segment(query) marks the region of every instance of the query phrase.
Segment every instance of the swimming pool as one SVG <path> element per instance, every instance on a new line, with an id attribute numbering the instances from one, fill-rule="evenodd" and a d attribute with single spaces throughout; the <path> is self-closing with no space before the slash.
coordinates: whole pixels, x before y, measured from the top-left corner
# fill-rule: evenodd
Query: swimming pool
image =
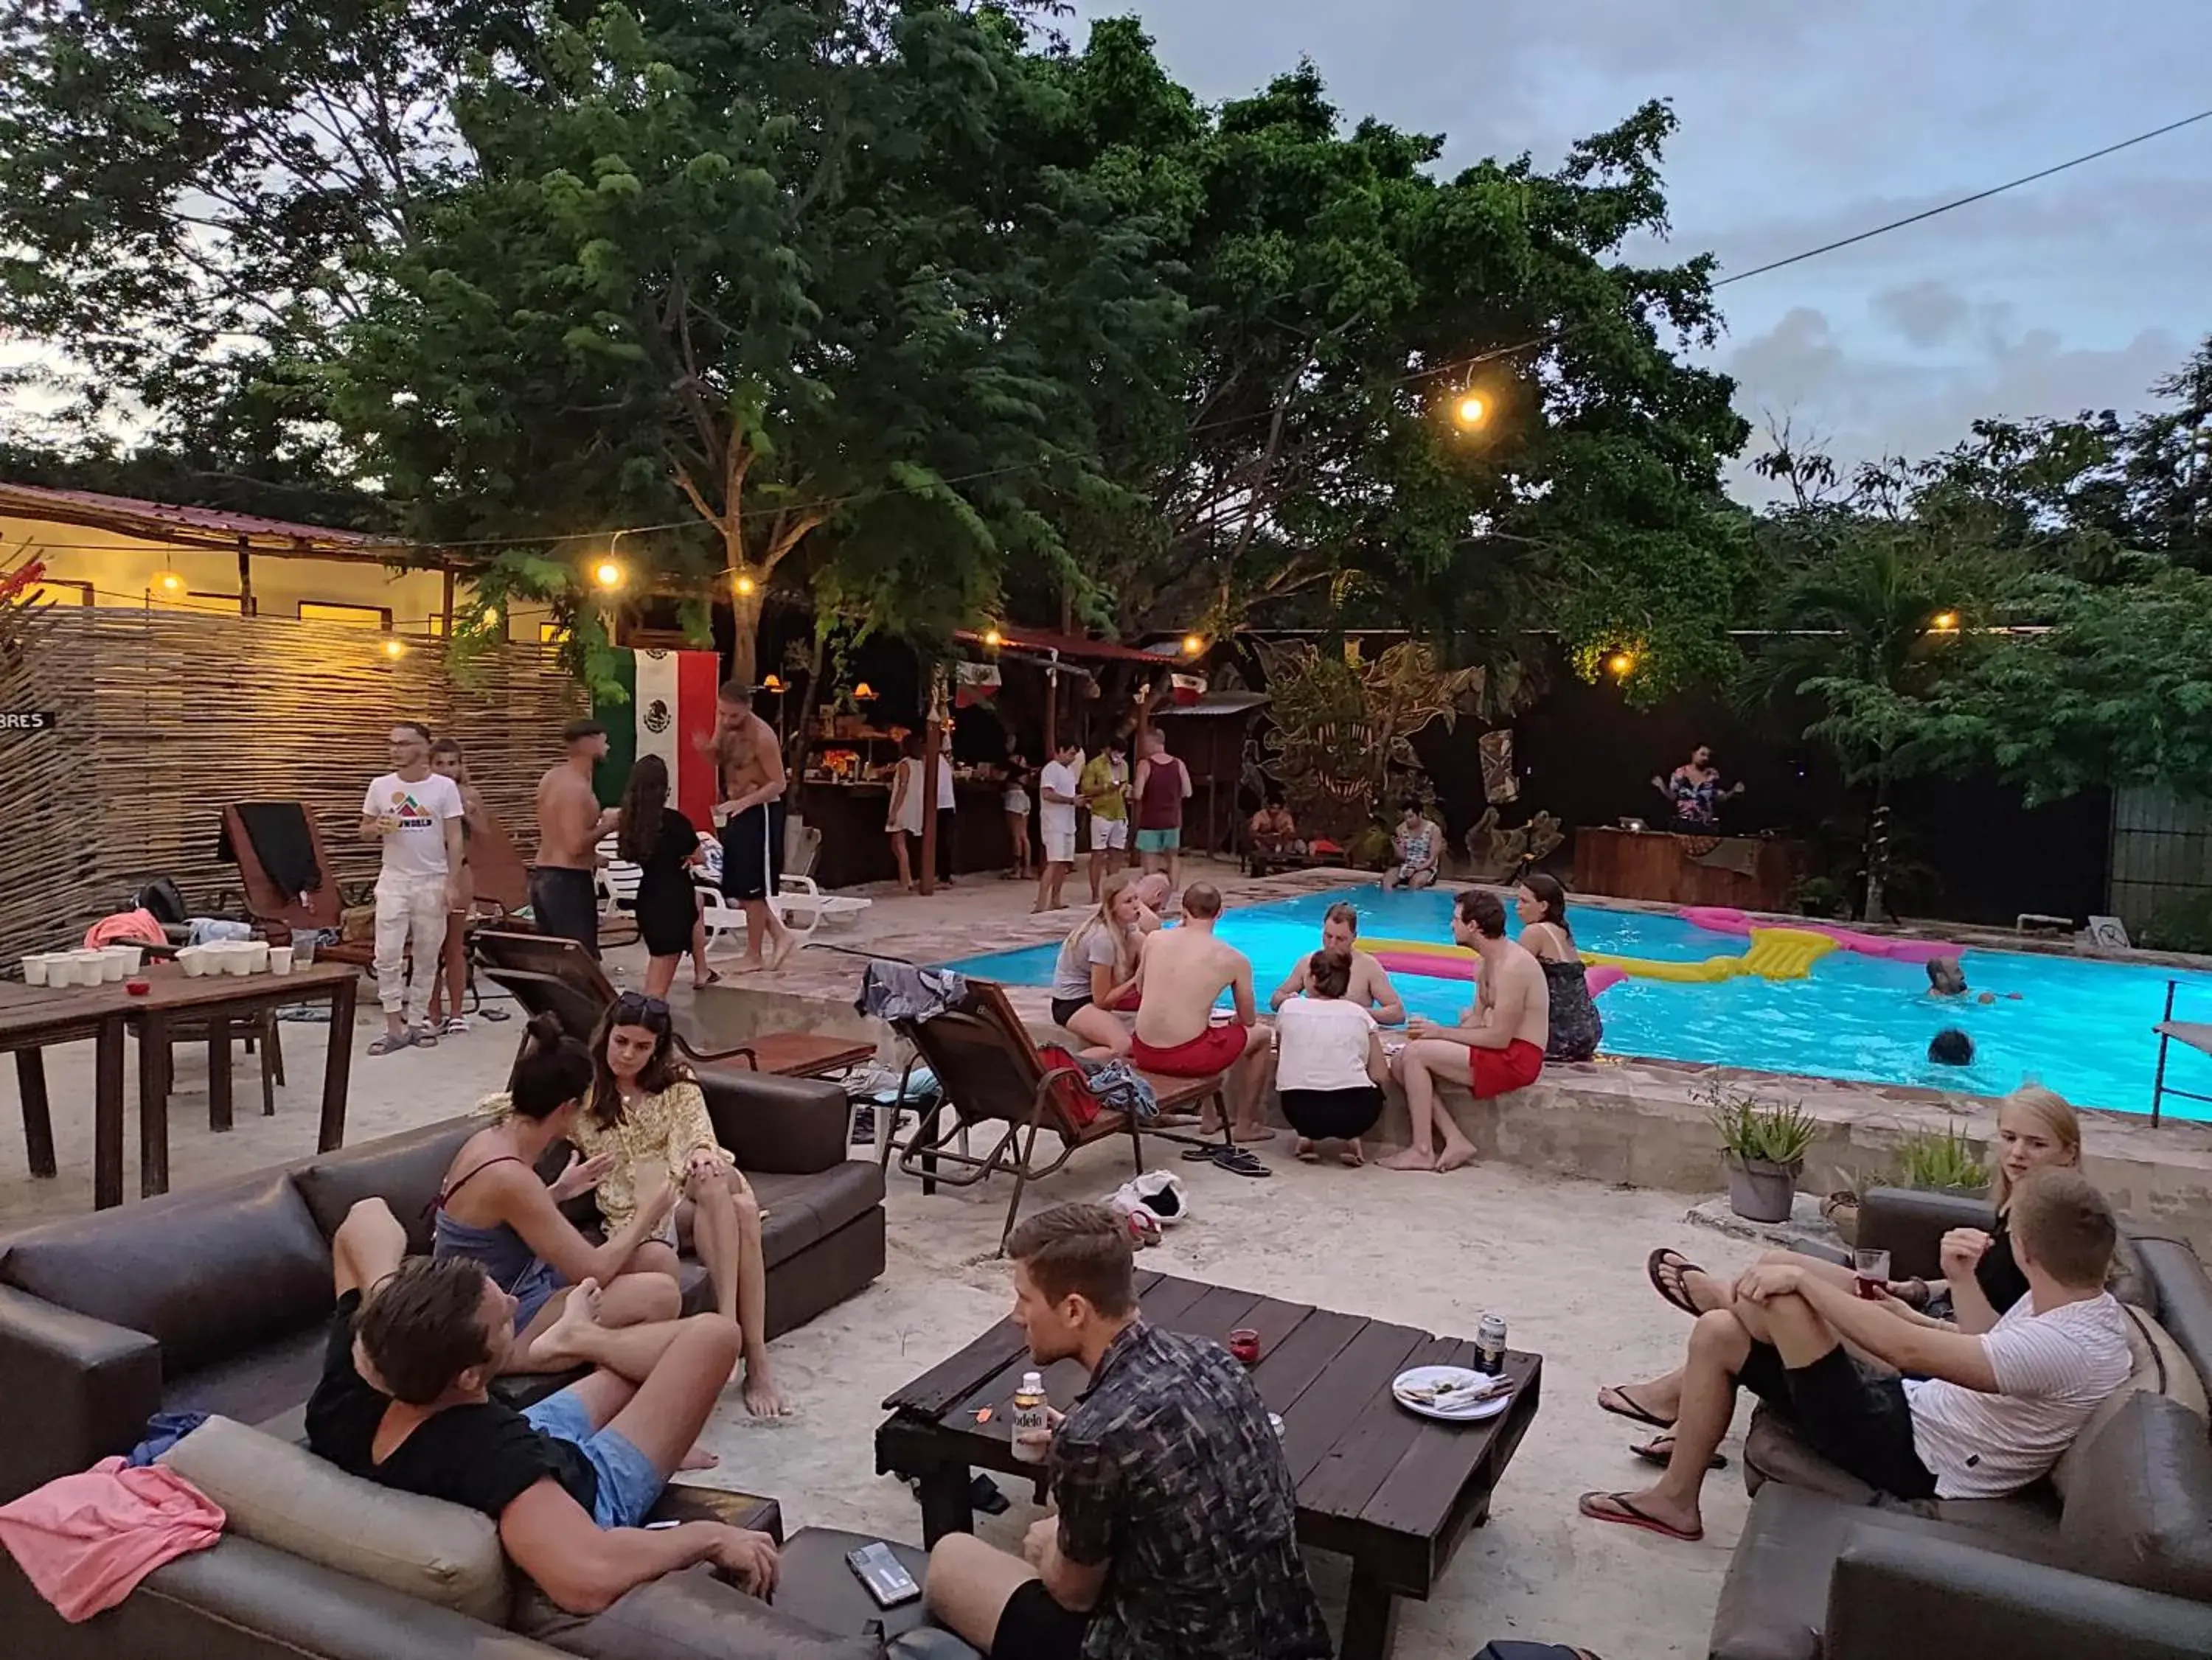
<path id="1" fill-rule="evenodd" d="M 2150 1028 L 2161 1016 L 2167 979 L 2180 978 L 2176 1017 L 2212 1021 L 2212 975 L 1975 948 L 1962 959 L 1972 991 L 1999 993 L 1995 1004 L 1929 997 L 1923 968 L 1837 950 L 1818 960 L 1808 979 L 1778 982 L 1745 977 L 1708 984 L 1629 978 L 1600 995 L 1608 1052 L 1863 1081 L 1910 1084 L 1972 1094 L 2002 1094 L 2028 1081 L 2045 1084 L 2078 1105 L 2148 1113 L 2159 1043 Z M 1324 912 L 1340 899 L 1359 907 L 1363 936 L 1449 942 L 1449 894 L 1439 892 L 1386 894 L 1372 887 L 1326 892 L 1227 912 L 1218 932 L 1253 960 L 1258 997 L 1265 997 L 1316 944 Z M 1577 942 L 1587 950 L 1687 962 L 1741 953 L 1747 942 L 1665 916 L 1579 906 L 1571 914 Z M 964 972 L 1024 985 L 1048 984 L 1057 943 L 966 959 L 949 965 Z M 1470 1001 L 1467 983 L 1401 973 L 1393 976 L 1411 1013 L 1454 1021 Z M 2177 1043 L 2168 1057 L 2169 1085 L 2212 1095 L 2212 1059 Z M 1928 1039 L 1945 1026 L 1958 1026 L 1974 1038 L 1976 1062 L 1963 1069 L 1927 1062 Z M 2212 1105 L 2167 1098 L 2165 1116 L 2212 1121 Z"/>

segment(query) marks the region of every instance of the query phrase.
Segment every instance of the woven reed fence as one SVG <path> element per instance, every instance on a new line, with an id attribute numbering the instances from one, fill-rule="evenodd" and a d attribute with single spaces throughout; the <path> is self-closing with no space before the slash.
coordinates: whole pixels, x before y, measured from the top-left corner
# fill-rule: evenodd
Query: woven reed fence
<path id="1" fill-rule="evenodd" d="M 367 783 L 389 767 L 385 737 L 393 720 L 416 719 L 463 742 L 471 778 L 526 857 L 534 841 L 533 792 L 544 770 L 560 758 L 560 727 L 588 708 L 583 692 L 549 654 L 522 645 L 478 660 L 469 687 L 454 684 L 435 645 L 416 643 L 398 659 L 385 655 L 386 634 L 292 620 L 72 608 L 41 611 L 17 625 L 26 638 L 11 649 L 0 641 L 0 712 L 42 709 L 59 718 L 54 731 L 0 734 L 0 964 L 25 951 L 70 944 L 152 875 L 170 875 L 197 912 L 237 900 L 236 868 L 217 859 L 220 810 L 226 803 L 300 798 L 318 815 L 337 880 L 349 888 L 374 881 L 378 851 L 355 836 Z"/>

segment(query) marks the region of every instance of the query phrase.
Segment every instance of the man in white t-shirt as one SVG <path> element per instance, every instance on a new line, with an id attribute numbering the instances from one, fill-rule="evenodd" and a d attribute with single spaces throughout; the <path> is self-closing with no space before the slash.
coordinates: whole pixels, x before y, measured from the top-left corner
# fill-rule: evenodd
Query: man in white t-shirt
<path id="1" fill-rule="evenodd" d="M 438 1039 L 428 1023 L 425 1006 L 436 977 L 449 912 L 459 909 L 464 803 L 453 780 L 429 768 L 429 730 L 416 722 L 402 722 L 392 726 L 388 737 L 392 771 L 372 782 L 364 798 L 360 831 L 363 840 L 381 841 L 381 869 L 375 887 L 374 963 L 386 1030 L 368 1047 L 370 1055 L 383 1055 L 410 1045 L 434 1046 Z"/>
<path id="2" fill-rule="evenodd" d="M 1082 752 L 1073 742 L 1061 742 L 1052 760 L 1042 768 L 1039 779 L 1040 831 L 1043 846 L 1043 861 L 1034 911 L 1040 912 L 1063 908 L 1062 888 L 1074 864 Z"/>
<path id="3" fill-rule="evenodd" d="M 2013 1246 L 2030 1290 L 1984 1336 L 1909 1320 L 1791 1260 L 1770 1257 L 1742 1276 L 1734 1309 L 1702 1315 L 1693 1330 L 1667 1474 L 1644 1492 L 1583 1494 L 1583 1515 L 1690 1541 L 1703 1536 L 1698 1499 L 1709 1461 L 1726 1431 L 1753 1338 L 1773 1344 L 1784 1366 L 1781 1408 L 1818 1454 L 1879 1491 L 1903 1499 L 1999 1498 L 2028 1486 L 2049 1472 L 2102 1402 L 2127 1380 L 2132 1368 L 2127 1316 L 2105 1287 L 2118 1233 L 2109 1203 L 2076 1170 L 2056 1166 L 2033 1172 L 2015 1189 L 2007 1214 Z M 1853 1349 L 1893 1371 L 1879 1371 L 1853 1360 Z"/>

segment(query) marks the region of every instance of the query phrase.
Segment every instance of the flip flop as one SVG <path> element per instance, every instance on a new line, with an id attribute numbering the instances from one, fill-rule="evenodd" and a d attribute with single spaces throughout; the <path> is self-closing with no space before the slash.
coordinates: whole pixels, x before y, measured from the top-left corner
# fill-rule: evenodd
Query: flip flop
<path id="1" fill-rule="evenodd" d="M 1704 1536 L 1702 1527 L 1693 1531 L 1678 1529 L 1636 1508 L 1625 1493 L 1593 1492 L 1581 1494 L 1577 1501 L 1578 1512 L 1589 1519 L 1638 1529 L 1686 1543 L 1700 1542 Z M 1608 1511 L 1595 1507 L 1599 1502 L 1613 1507 Z"/>
<path id="2" fill-rule="evenodd" d="M 1696 1318 L 1706 1312 L 1698 1307 L 1687 1291 L 1685 1277 L 1689 1272 L 1705 1273 L 1701 1268 L 1669 1247 L 1654 1250 L 1647 1258 L 1647 1278 L 1662 1300 Z"/>
<path id="3" fill-rule="evenodd" d="M 1266 1178 L 1273 1176 L 1272 1169 L 1244 1147 L 1216 1147 L 1210 1148 L 1212 1162 L 1224 1171 L 1248 1178 Z"/>
<path id="4" fill-rule="evenodd" d="M 1182 1154 L 1182 1160 L 1189 1162 L 1212 1162 L 1216 1153 L 1221 1150 L 1218 1143 L 1209 1143 L 1205 1145 L 1187 1148 Z"/>
<path id="5" fill-rule="evenodd" d="M 372 1057 L 384 1056 L 416 1045 L 416 1040 L 412 1032 L 404 1032 L 396 1036 L 387 1032 L 373 1039 L 365 1051 Z"/>
<path id="6" fill-rule="evenodd" d="M 1662 1418 L 1638 1403 L 1628 1394 L 1625 1386 L 1603 1386 L 1597 1402 L 1601 1410 L 1662 1430 L 1672 1430 L 1674 1427 L 1674 1421 Z M 1608 1404 L 1605 1397 L 1609 1393 L 1620 1404 Z"/>
<path id="7" fill-rule="evenodd" d="M 1672 1440 L 1656 1437 L 1650 1440 L 1631 1447 L 1632 1455 L 1647 1463 L 1663 1468 L 1671 1463 Z M 1725 1454 L 1716 1451 L 1711 1457 L 1708 1468 L 1713 1471 L 1726 1470 L 1729 1462 Z"/>

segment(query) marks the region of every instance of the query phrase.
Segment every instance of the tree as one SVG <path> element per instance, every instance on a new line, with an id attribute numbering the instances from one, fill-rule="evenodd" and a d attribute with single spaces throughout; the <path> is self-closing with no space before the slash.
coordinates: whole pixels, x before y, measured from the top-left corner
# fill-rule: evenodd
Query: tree
<path id="1" fill-rule="evenodd" d="M 1644 646 L 1639 696 L 1729 656 L 1724 629 L 1748 566 L 1749 543 L 1718 496 L 1717 468 L 1744 439 L 1726 378 L 1682 365 L 1665 341 L 1705 339 L 1717 325 L 1708 260 L 1645 270 L 1618 257 L 1627 237 L 1666 225 L 1657 161 L 1674 118 L 1659 104 L 1577 147 L 1557 174 L 1538 173 L 1526 157 L 1435 177 L 1442 141 L 1365 120 L 1346 130 L 1310 64 L 1208 116 L 1159 70 L 1136 23 L 1097 25 L 1084 53 L 1059 59 L 1060 80 L 1087 117 L 1081 154 L 1182 231 L 1170 248 L 1187 271 L 1186 390 L 1170 422 L 1140 405 L 1110 433 L 1108 463 L 1142 506 L 1087 524 L 1077 602 L 1117 628 L 1346 620 L 1413 625 L 1443 639 L 1494 649 L 1528 626 L 1558 626 L 1593 652 L 1620 642 Z M 1473 432 L 1453 419 L 1470 390 L 1487 406 Z"/>
<path id="2" fill-rule="evenodd" d="M 988 615 L 1005 560 L 1049 556 L 1057 532 L 1034 505 L 1040 479 L 1075 493 L 1098 483 L 1087 445 L 1086 377 L 1145 373 L 1143 342 L 1176 303 L 1149 278 L 1152 235 L 1080 174 L 1043 165 L 1004 140 L 1051 92 L 1036 81 L 1011 20 L 943 7 L 766 3 L 677 6 L 643 15 L 611 5 L 586 26 L 550 25 L 547 85 L 520 89 L 480 64 L 455 106 L 473 168 L 421 211 L 422 232 L 390 264 L 391 284 L 337 372 L 340 418 L 428 537 L 538 531 L 550 539 L 624 523 L 670 525 L 623 548 L 656 572 L 720 576 L 715 593 L 736 611 L 735 675 L 750 680 L 759 608 L 811 552 L 838 567 L 824 593 L 869 596 L 907 627 L 939 631 Z"/>

